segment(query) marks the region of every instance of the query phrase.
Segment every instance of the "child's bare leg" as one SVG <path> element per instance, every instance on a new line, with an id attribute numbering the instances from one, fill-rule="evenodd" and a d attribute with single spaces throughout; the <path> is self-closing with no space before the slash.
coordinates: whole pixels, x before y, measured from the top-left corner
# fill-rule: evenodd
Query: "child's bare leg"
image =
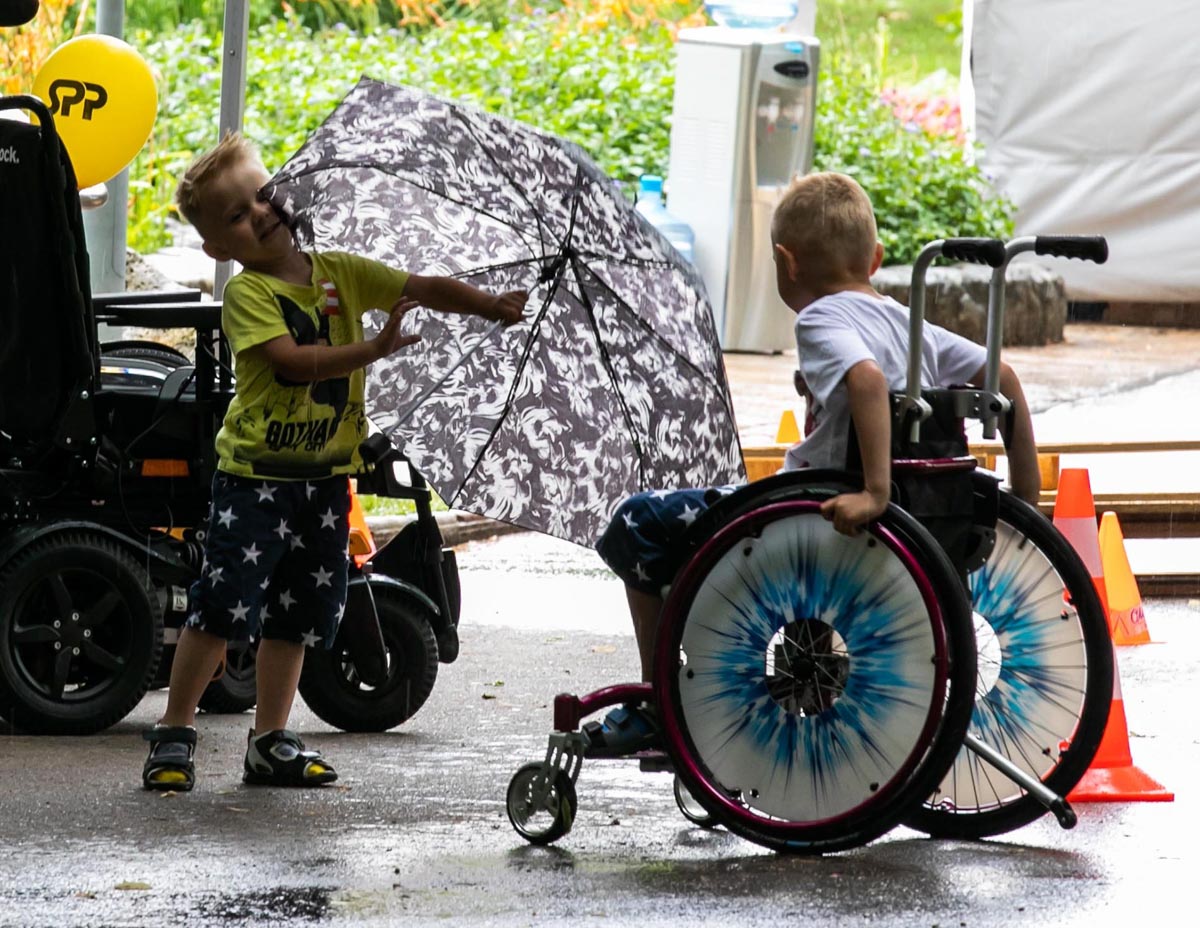
<path id="1" fill-rule="evenodd" d="M 255 731 L 260 734 L 286 729 L 303 665 L 304 647 L 303 643 L 274 639 L 262 639 L 259 644 L 256 661 L 257 705 L 255 719 Z"/>
<path id="2" fill-rule="evenodd" d="M 634 627 L 641 665 L 642 681 L 647 683 L 652 680 L 655 643 L 663 601 L 661 597 L 641 592 L 627 585 L 626 590 L 627 598 Z"/>
<path id="3" fill-rule="evenodd" d="M 192 627 L 185 627 L 181 632 L 173 660 L 170 678 L 167 708 L 160 722 L 164 726 L 175 727 L 194 726 L 198 702 L 210 682 L 226 650 L 226 641 L 222 638 Z"/>

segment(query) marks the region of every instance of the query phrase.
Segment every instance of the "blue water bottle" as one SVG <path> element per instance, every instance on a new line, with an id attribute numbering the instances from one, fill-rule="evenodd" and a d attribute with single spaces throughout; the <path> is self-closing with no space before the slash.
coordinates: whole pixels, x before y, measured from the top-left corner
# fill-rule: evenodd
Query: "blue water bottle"
<path id="1" fill-rule="evenodd" d="M 669 213 L 663 201 L 663 178 L 653 175 L 645 175 L 640 178 L 639 193 L 635 208 L 657 228 L 688 262 L 694 262 L 694 232 L 688 224 Z"/>
<path id="2" fill-rule="evenodd" d="M 705 5 L 706 12 L 718 25 L 730 28 L 771 29 L 789 22 L 798 14 L 798 0 L 709 0 Z"/>

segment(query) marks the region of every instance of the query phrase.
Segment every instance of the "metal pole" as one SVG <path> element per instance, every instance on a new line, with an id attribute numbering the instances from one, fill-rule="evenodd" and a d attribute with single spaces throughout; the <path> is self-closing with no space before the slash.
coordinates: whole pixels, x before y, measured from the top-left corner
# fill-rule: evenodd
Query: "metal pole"
<path id="1" fill-rule="evenodd" d="M 224 13 L 223 52 L 218 140 L 230 132 L 241 131 L 244 116 L 246 59 L 249 5 L 247 0 L 227 0 Z M 214 299 L 220 299 L 224 287 L 231 275 L 231 262 L 216 262 L 214 277 Z"/>
<path id="2" fill-rule="evenodd" d="M 128 168 L 106 182 L 108 198 L 103 206 L 85 211 L 83 215 L 84 227 L 90 262 L 90 276 L 91 288 L 94 293 L 125 292 L 126 267 L 128 190 Z M 96 11 L 96 33 L 123 39 L 124 15 L 124 0 L 98 0 Z"/>

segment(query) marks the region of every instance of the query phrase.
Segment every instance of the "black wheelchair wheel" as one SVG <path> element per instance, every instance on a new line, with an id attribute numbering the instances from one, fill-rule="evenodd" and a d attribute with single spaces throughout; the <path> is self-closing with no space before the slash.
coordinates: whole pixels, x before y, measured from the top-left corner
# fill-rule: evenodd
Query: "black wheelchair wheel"
<path id="1" fill-rule="evenodd" d="M 257 645 L 249 643 L 231 644 L 227 647 L 225 669 L 221 677 L 210 683 L 201 696 L 198 706 L 201 710 L 214 714 L 239 714 L 253 708 L 257 703 L 256 666 Z"/>
<path id="2" fill-rule="evenodd" d="M 151 341 L 137 340 L 126 340 L 101 344 L 101 359 L 138 359 L 152 361 L 173 369 L 192 364 L 191 360 L 183 353 L 167 345 Z"/>
<path id="3" fill-rule="evenodd" d="M 408 720 L 419 710 L 432 692 L 438 670 L 437 643 L 426 612 L 416 601 L 385 586 L 376 586 L 373 593 L 386 649 L 386 675 L 379 685 L 368 685 L 360 678 L 348 648 L 339 638 L 332 649 L 308 649 L 298 691 L 310 709 L 324 721 L 345 731 L 358 732 L 386 731 Z"/>
<path id="4" fill-rule="evenodd" d="M 858 537 L 840 536 L 820 514 L 819 503 L 843 487 L 795 476 L 790 482 L 771 479 L 757 508 L 751 491 L 729 505 L 737 510 L 682 569 L 667 599 L 657 642 L 654 686 L 667 746 L 684 788 L 718 823 L 747 839 L 782 852 L 816 854 L 862 845 L 898 824 L 944 775 L 959 748 L 971 714 L 975 669 L 973 632 L 966 589 L 942 549 L 916 521 L 894 506 Z"/>
<path id="5" fill-rule="evenodd" d="M 976 703 L 969 732 L 1063 797 L 1087 771 L 1103 736 L 1112 700 L 1113 675 L 1111 638 L 1102 606 L 1086 567 L 1052 523 L 1031 506 L 1008 493 L 1000 493 L 996 544 L 986 563 L 970 576 L 979 654 Z M 964 746 L 944 780 L 906 824 L 937 837 L 976 838 L 1004 833 L 1032 822 L 1046 811 L 1043 805 Z"/>
<path id="6" fill-rule="evenodd" d="M 65 531 L 37 539 L 17 551 L 0 570 L 0 714 L 18 729 L 34 734 L 79 735 L 101 731 L 124 717 L 137 705 L 155 677 L 163 646 L 163 619 L 144 569 L 124 548 L 101 532 Z"/>

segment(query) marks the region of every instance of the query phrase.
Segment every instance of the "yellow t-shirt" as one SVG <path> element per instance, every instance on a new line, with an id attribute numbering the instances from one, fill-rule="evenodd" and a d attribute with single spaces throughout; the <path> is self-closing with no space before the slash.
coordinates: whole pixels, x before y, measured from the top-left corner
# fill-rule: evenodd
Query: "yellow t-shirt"
<path id="1" fill-rule="evenodd" d="M 236 475 L 272 479 L 313 479 L 356 472 L 362 465 L 357 449 L 368 432 L 364 408 L 364 369 L 357 369 L 347 376 L 313 383 L 293 383 L 278 376 L 260 353 L 247 350 L 283 335 L 291 335 L 298 344 L 348 344 L 363 341 L 362 313 L 374 309 L 389 311 L 402 294 L 409 275 L 363 257 L 337 252 L 309 254 L 314 268 L 309 286 L 295 285 L 257 272 L 244 270 L 228 282 L 223 295 L 222 326 L 235 358 L 236 391 L 215 441 L 220 470 Z"/>

